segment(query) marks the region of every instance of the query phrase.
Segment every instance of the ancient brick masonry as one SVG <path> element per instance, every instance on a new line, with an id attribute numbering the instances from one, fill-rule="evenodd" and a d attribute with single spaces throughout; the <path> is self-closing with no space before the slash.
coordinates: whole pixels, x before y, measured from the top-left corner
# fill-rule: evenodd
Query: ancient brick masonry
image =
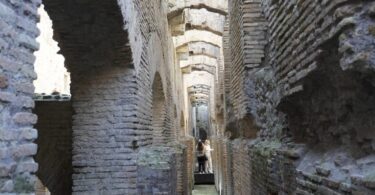
<path id="1" fill-rule="evenodd" d="M 27 192 L 33 192 L 35 178 L 34 174 L 38 168 L 32 157 L 37 151 L 37 145 L 33 142 L 37 137 L 37 132 L 33 127 L 37 120 L 37 115 L 30 113 L 34 105 L 32 98 L 34 90 L 32 82 L 36 77 L 36 73 L 33 70 L 33 64 L 35 57 L 31 54 L 40 47 L 35 39 L 39 32 L 35 24 L 37 18 L 38 18 L 36 10 L 40 2 L 36 1 L 20 2 L 22 1 L 0 1 L 0 95 L 0 142 L 1 146 L 0 151 L 0 192 L 4 193 L 9 192 L 14 192 L 18 193 Z"/>
<path id="2" fill-rule="evenodd" d="M 35 39 L 39 32 L 36 26 L 38 18 L 36 11 L 39 5 L 43 3 L 53 22 L 54 37 L 58 43 L 72 77 L 72 105 L 74 112 L 72 119 L 73 142 L 72 147 L 73 184 L 72 188 L 73 194 L 89 193 L 116 194 L 138 194 L 137 181 L 142 180 L 143 174 L 139 174 L 137 161 L 140 148 L 147 150 L 147 146 L 151 146 L 155 130 L 152 124 L 152 110 L 158 107 L 151 102 L 156 93 L 152 89 L 155 75 L 160 75 L 160 89 L 164 95 L 165 104 L 177 105 L 164 108 L 162 143 L 156 143 L 163 145 L 176 139 L 180 121 L 181 105 L 177 100 L 183 99 L 177 93 L 181 87 L 177 79 L 181 77 L 174 67 L 170 35 L 167 31 L 167 4 L 163 1 L 152 1 L 152 5 L 145 1 L 103 1 L 92 3 L 85 1 L 54 1 L 54 0 L 19 2 L 0 0 L 1 28 L 0 94 L 1 104 L 1 137 L 2 151 L 1 192 L 33 192 L 34 175 L 38 167 L 32 158 L 38 148 L 32 142 L 37 136 L 36 130 L 32 128 L 38 117 L 30 112 L 34 106 L 32 81 L 36 78 L 33 68 L 34 57 L 33 52 L 39 47 Z M 186 160 L 182 158 L 174 158 L 177 154 L 169 152 L 171 161 L 166 161 L 170 166 L 170 173 L 174 174 L 181 164 L 172 159 Z M 52 162 L 53 158 L 41 150 L 41 155 Z M 41 171 L 48 169 L 47 165 L 40 163 Z M 58 190 L 56 185 L 50 184 L 51 191 Z M 183 175 L 178 183 L 182 185 L 185 180 Z M 168 189 L 155 187 L 160 192 Z M 167 147 L 174 148 L 173 144 Z M 186 155 L 180 152 L 181 157 Z M 42 117 L 39 124 L 43 123 Z M 44 112 L 40 116 L 46 116 Z M 70 193 L 67 191 L 58 193 Z"/>
<path id="3" fill-rule="evenodd" d="M 374 129 L 375 113 L 375 74 L 375 2 L 350 0 L 168 0 L 112 0 L 100 1 L 76 0 L 36 0 L 22 1 L 0 0 L 0 193 L 33 193 L 36 176 L 55 194 L 191 194 L 194 183 L 195 149 L 195 133 L 202 131 L 212 140 L 215 184 L 220 194 L 236 195 L 261 194 L 375 194 L 375 133 Z M 72 76 L 71 99 L 47 99 L 33 100 L 34 90 L 33 81 L 37 77 L 33 66 L 35 59 L 33 53 L 40 47 L 36 41 L 39 31 L 36 27 L 39 17 L 36 10 L 43 3 L 53 23 L 54 38 L 58 43 L 66 65 Z"/>
<path id="4" fill-rule="evenodd" d="M 374 3 L 369 1 L 352 1 L 348 0 L 328 1 L 250 1 L 234 0 L 229 2 L 229 27 L 228 41 L 224 40 L 224 48 L 231 47 L 230 53 L 231 59 L 225 61 L 227 114 L 226 121 L 226 129 L 235 140 L 232 143 L 234 194 L 241 194 L 373 194 L 374 139 L 373 129 L 368 121 L 373 121 L 374 96 L 373 73 L 374 37 L 371 29 L 374 24 L 373 11 Z"/>
<path id="5" fill-rule="evenodd" d="M 226 138 L 220 137 L 211 137 L 213 141 L 212 146 L 215 150 L 213 157 L 213 161 L 215 162 L 214 170 L 215 174 L 215 182 L 217 186 L 217 189 L 220 193 L 225 194 L 233 194 L 233 178 L 232 165 L 233 167 L 232 145 L 230 140 Z"/>

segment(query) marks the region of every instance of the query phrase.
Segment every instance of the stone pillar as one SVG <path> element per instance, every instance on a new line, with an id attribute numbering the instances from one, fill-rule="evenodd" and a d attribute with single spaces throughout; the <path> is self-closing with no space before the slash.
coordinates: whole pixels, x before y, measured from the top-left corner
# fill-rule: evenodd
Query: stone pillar
<path id="1" fill-rule="evenodd" d="M 137 83 L 132 69 L 121 67 L 106 66 L 108 67 L 97 68 L 88 71 L 82 76 L 73 74 L 72 97 L 74 111 L 73 120 L 73 193 L 78 194 L 82 193 L 105 194 L 136 194 L 136 155 L 139 145 L 143 145 L 145 140 L 140 136 L 137 136 L 136 127 L 137 123 L 136 112 L 136 97 Z"/>

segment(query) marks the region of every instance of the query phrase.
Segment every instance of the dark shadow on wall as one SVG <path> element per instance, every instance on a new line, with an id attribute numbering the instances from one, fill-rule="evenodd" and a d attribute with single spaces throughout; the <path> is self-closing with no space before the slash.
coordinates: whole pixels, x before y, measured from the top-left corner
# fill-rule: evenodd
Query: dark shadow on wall
<path id="1" fill-rule="evenodd" d="M 71 102 L 69 101 L 37 101 L 35 106 L 34 113 L 38 115 L 38 121 L 35 127 L 38 131 L 38 136 L 36 143 L 38 146 L 38 150 L 35 159 L 39 166 L 37 173 L 38 177 L 42 182 L 50 191 L 52 195 L 64 195 L 72 193 L 72 114 L 73 114 Z"/>
<path id="2" fill-rule="evenodd" d="M 323 46 L 323 53 L 318 63 L 318 69 L 303 80 L 304 90 L 289 97 L 284 99 L 279 106 L 280 110 L 287 114 L 290 132 L 283 132 L 291 134 L 297 143 L 323 143 L 341 145 L 351 145 L 356 155 L 363 155 L 371 153 L 371 142 L 373 126 L 373 121 L 375 121 L 375 87 L 370 82 L 371 75 L 367 75 L 362 73 L 351 71 L 343 71 L 340 67 L 338 48 L 338 40 L 334 39 Z"/>
<path id="3" fill-rule="evenodd" d="M 288 130 L 283 134 L 289 134 L 294 142 L 306 144 L 308 150 L 299 163 L 297 169 L 310 174 L 317 174 L 328 178 L 336 182 L 353 182 L 353 175 L 361 175 L 361 177 L 367 178 L 369 173 L 374 169 L 370 165 L 375 162 L 372 157 L 375 151 L 373 145 L 375 137 L 374 127 L 375 115 L 375 87 L 370 82 L 374 75 L 370 71 L 366 73 L 350 70 L 342 71 L 339 60 L 342 58 L 338 52 L 338 38 L 331 40 L 322 47 L 322 54 L 318 61 L 318 68 L 312 73 L 302 80 L 304 88 L 304 90 L 282 100 L 279 109 L 283 112 L 287 114 L 288 126 Z"/>

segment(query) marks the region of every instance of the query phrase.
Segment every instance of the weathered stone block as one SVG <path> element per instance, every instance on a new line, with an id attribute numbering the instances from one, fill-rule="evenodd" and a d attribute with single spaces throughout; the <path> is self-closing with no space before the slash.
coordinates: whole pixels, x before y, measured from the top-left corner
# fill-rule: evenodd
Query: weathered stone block
<path id="1" fill-rule="evenodd" d="M 18 124 L 23 125 L 32 125 L 36 123 L 37 121 L 37 116 L 35 114 L 24 112 L 19 112 L 21 113 L 16 113 L 13 117 L 13 121 Z"/>
<path id="2" fill-rule="evenodd" d="M 37 138 L 38 136 L 38 131 L 36 129 L 30 128 L 24 128 L 23 130 L 22 128 L 20 134 L 19 139 L 24 140 L 22 139 L 29 140 L 33 140 Z"/>
<path id="3" fill-rule="evenodd" d="M 30 193 L 34 192 L 34 185 L 35 183 L 34 178 L 30 177 L 22 176 L 17 176 L 14 180 L 14 191 L 17 193 Z"/>
<path id="4" fill-rule="evenodd" d="M 15 101 L 16 97 L 13 93 L 7 92 L 0 92 L 0 101 L 6 102 L 8 103 L 14 101 Z"/>
<path id="5" fill-rule="evenodd" d="M 31 83 L 19 83 L 15 85 L 15 89 L 19 92 L 25 93 L 27 95 L 33 95 L 35 90 L 35 88 L 33 84 Z"/>
<path id="6" fill-rule="evenodd" d="M 20 107 L 25 108 L 34 108 L 35 104 L 34 100 L 29 96 L 18 96 L 16 101 L 15 104 Z"/>
<path id="7" fill-rule="evenodd" d="M 3 164 L 5 163 L 0 163 L 0 176 L 3 177 L 9 176 L 11 173 L 12 172 L 14 171 L 17 165 L 15 164 L 17 163 L 12 162 L 14 163 L 9 163 Z"/>
<path id="8" fill-rule="evenodd" d="M 0 75 L 0 89 L 4 89 L 4 88 L 8 87 L 8 80 L 6 76 L 4 75 Z"/>
<path id="9" fill-rule="evenodd" d="M 34 162 L 25 162 L 18 164 L 16 171 L 18 173 L 35 173 L 38 169 L 38 164 Z"/>
<path id="10" fill-rule="evenodd" d="M 34 155 L 37 153 L 37 145 L 33 143 L 27 143 L 29 144 L 24 144 L 12 147 L 10 150 L 12 151 L 10 152 L 13 157 L 16 158 L 24 157 Z"/>
<path id="11" fill-rule="evenodd" d="M 8 192 L 13 192 L 14 186 L 14 184 L 12 180 L 9 180 L 5 182 L 0 191 L 2 192 L 6 192 L 10 193 Z"/>

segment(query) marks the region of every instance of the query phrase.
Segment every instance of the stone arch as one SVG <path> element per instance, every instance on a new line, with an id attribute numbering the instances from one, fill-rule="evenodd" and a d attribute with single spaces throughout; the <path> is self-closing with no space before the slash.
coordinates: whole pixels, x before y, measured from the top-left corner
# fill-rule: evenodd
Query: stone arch
<path id="1" fill-rule="evenodd" d="M 170 134 L 170 133 L 167 132 L 166 123 L 167 114 L 166 101 L 163 87 L 162 80 L 158 71 L 155 75 L 154 80 L 152 86 L 152 144 L 156 145 L 160 145 L 166 143 L 169 138 Z"/>
<path id="2" fill-rule="evenodd" d="M 194 71 L 205 71 L 211 74 L 211 75 L 215 75 L 216 71 L 216 67 L 215 66 L 211 66 L 206 64 L 192 64 L 181 68 L 183 74 L 189 74 Z"/>
<path id="3" fill-rule="evenodd" d="M 220 36 L 211 32 L 208 31 L 196 30 L 195 29 L 193 30 L 186 31 L 184 35 L 179 36 L 175 37 L 175 47 L 178 48 L 188 44 L 190 42 L 203 42 L 208 43 L 214 46 L 221 47 L 222 45 L 222 36 Z"/>

